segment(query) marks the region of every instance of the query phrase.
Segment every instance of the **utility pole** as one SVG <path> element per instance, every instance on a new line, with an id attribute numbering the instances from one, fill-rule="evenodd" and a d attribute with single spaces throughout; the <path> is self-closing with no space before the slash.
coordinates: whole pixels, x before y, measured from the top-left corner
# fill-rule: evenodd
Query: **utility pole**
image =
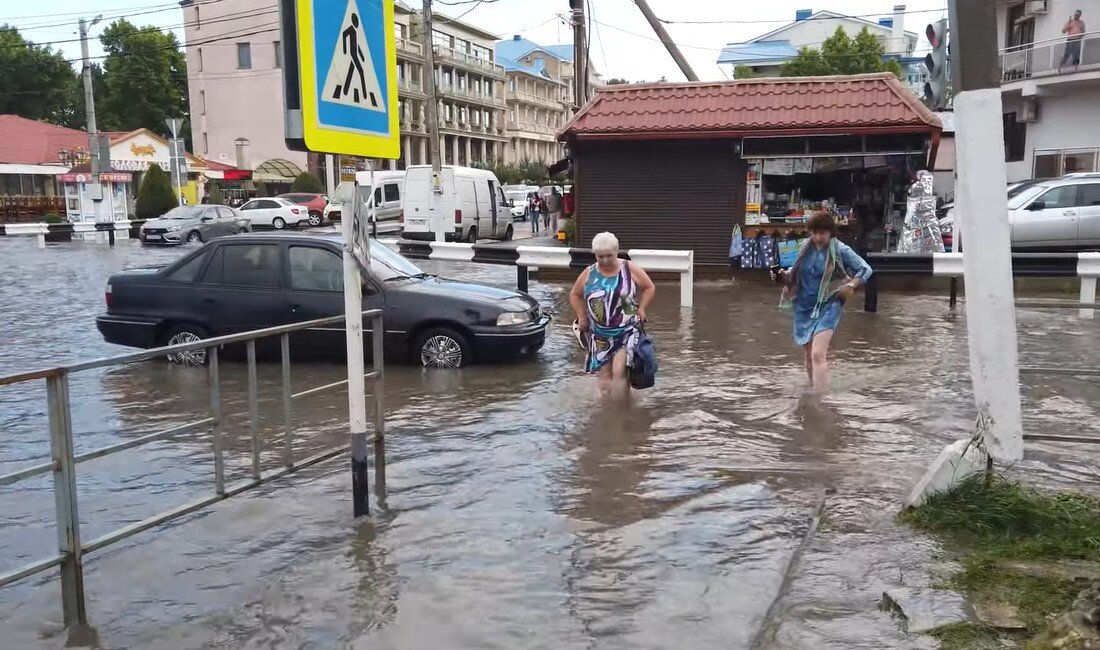
<path id="1" fill-rule="evenodd" d="M 698 77 L 690 65 L 684 57 L 675 43 L 668 34 L 663 25 L 650 8 L 645 0 L 635 0 L 635 2 L 645 16 L 651 27 L 657 35 L 688 81 L 699 81 Z"/>
<path id="2" fill-rule="evenodd" d="M 82 62 L 82 76 L 83 82 L 90 158 L 91 176 L 91 183 L 87 186 L 93 202 L 93 207 L 95 214 L 95 221 L 99 222 L 99 210 L 102 199 L 102 187 L 100 183 L 101 162 L 94 104 L 94 97 L 88 40 L 88 29 L 103 20 L 101 14 L 95 17 L 89 25 L 83 18 L 79 19 L 79 34 L 81 42 Z"/>
<path id="3" fill-rule="evenodd" d="M 429 155 L 432 167 L 432 190 L 429 209 L 429 223 L 435 235 L 435 241 L 445 241 L 445 236 L 440 204 L 442 195 L 440 138 L 438 120 L 438 99 L 435 80 L 435 67 L 433 45 L 433 22 L 431 0 L 423 0 L 423 30 L 421 37 L 425 60 L 425 73 L 424 84 L 427 97 L 426 114 L 429 133 Z"/>
<path id="4" fill-rule="evenodd" d="M 586 43 L 586 33 L 584 7 L 584 0 L 570 0 L 571 16 L 574 33 L 574 46 L 573 50 L 574 68 L 575 104 L 579 107 L 587 103 L 588 97 L 588 61 Z"/>
<path id="5" fill-rule="evenodd" d="M 919 505 L 930 493 L 948 490 L 967 476 L 991 468 L 994 460 L 1006 466 L 1021 460 L 1023 448 L 1016 319 L 1005 187 L 1006 171 L 1001 123 L 1002 102 L 995 30 L 997 0 L 949 0 L 952 68 L 955 96 L 957 176 L 956 213 L 967 233 L 981 232 L 982 245 L 967 247 L 963 257 L 970 369 L 978 423 L 976 433 L 946 447 L 912 493 L 907 505 Z"/>

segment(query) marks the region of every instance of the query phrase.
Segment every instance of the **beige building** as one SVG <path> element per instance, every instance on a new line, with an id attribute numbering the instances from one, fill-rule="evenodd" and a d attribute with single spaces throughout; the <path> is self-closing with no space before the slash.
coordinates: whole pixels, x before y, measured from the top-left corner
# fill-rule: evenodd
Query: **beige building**
<path id="1" fill-rule="evenodd" d="M 271 182 L 307 168 L 307 154 L 288 150 L 284 142 L 282 72 L 277 6 L 274 0 L 222 0 L 216 3 L 183 0 L 190 103 L 194 152 L 210 160 L 257 170 L 256 179 Z M 441 148 L 444 164 L 470 165 L 476 162 L 504 159 L 507 140 L 505 125 L 505 69 L 494 61 L 495 35 L 436 12 L 432 39 L 435 58 Z M 424 91 L 425 60 L 421 39 L 423 23 L 419 13 L 398 0 L 395 5 L 399 91 L 399 106 L 402 138 L 401 159 L 384 163 L 390 169 L 429 162 L 429 143 L 425 109 L 427 97 Z"/>

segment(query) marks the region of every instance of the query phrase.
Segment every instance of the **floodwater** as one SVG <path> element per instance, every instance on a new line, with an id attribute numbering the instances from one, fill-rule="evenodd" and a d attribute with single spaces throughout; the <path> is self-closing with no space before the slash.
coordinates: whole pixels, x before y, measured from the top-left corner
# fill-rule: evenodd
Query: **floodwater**
<path id="1" fill-rule="evenodd" d="M 660 285 L 649 328 L 660 355 L 659 383 L 625 407 L 602 403 L 578 369 L 582 356 L 569 333 L 565 284 L 532 283 L 532 292 L 557 318 L 535 363 L 438 373 L 391 365 L 386 379 L 387 489 L 367 520 L 351 520 L 347 459 L 323 463 L 85 557 L 88 611 L 100 648 L 931 648 L 930 638 L 906 634 L 876 606 L 885 587 L 926 587 L 935 580 L 936 546 L 892 523 L 899 502 L 943 445 L 973 430 L 964 314 L 949 310 L 945 296 L 883 294 L 877 315 L 849 308 L 836 341 L 834 390 L 821 404 L 804 398 L 800 359 L 773 287 L 732 280 L 699 282 L 693 312 L 680 311 L 676 286 Z M 107 275 L 126 267 L 169 261 L 182 252 L 73 242 L 36 250 L 32 239 L 0 239 L 5 281 L 0 286 L 0 374 L 125 352 L 102 342 L 94 325 Z M 78 472 L 82 534 L 85 540 L 213 492 L 210 431 L 200 431 L 84 463 Z M 207 415 L 206 371 L 151 362 L 77 374 L 71 387 L 77 453 Z M 56 544 L 49 476 L 0 487 L 0 572 L 46 556 Z M 66 643 L 55 571 L 0 589 L 0 637 L 8 648 L 58 648 Z M 1021 359 L 1032 366 L 1095 366 L 1100 320 L 1079 320 L 1076 311 L 1019 311 Z M 1033 432 L 1097 432 L 1095 380 L 1033 376 L 1023 386 L 1026 428 Z M 40 386 L 0 388 L 0 474 L 49 458 L 43 390 Z M 1087 488 L 1095 484 L 1098 450 L 1090 446 L 1029 444 L 1021 471 L 1038 484 Z M 345 442 L 346 392 L 335 391 L 295 402 L 295 455 L 301 457 Z M 244 365 L 229 361 L 222 368 L 229 480 L 247 479 L 250 464 Z M 278 366 L 260 366 L 265 469 L 279 466 L 281 416 Z M 508 286 L 516 275 L 508 267 L 423 264 L 431 272 Z M 295 391 L 340 379 L 344 368 L 330 364 L 294 364 Z"/>

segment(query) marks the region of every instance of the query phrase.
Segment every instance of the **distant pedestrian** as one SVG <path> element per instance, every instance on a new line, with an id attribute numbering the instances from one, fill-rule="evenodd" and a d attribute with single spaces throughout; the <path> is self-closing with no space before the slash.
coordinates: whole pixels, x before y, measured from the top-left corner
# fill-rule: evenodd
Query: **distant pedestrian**
<path id="1" fill-rule="evenodd" d="M 536 236 L 539 232 L 539 226 L 540 216 L 538 208 L 538 202 L 536 198 L 536 194 L 532 192 L 528 194 L 526 201 L 526 207 L 532 228 L 532 233 Z"/>
<path id="2" fill-rule="evenodd" d="M 536 193 L 536 196 L 538 203 L 540 215 L 543 221 L 543 226 L 549 235 L 549 213 L 546 200 L 540 193 Z"/>
<path id="3" fill-rule="evenodd" d="M 603 232 L 593 237 L 592 248 L 597 262 L 583 271 L 576 281 L 570 294 L 570 304 L 577 317 L 577 326 L 587 350 L 585 369 L 587 373 L 598 375 L 600 393 L 604 395 L 626 396 L 628 371 L 633 364 L 635 348 L 639 340 L 640 328 L 647 320 L 647 309 L 655 297 L 655 286 L 645 271 L 639 265 L 618 258 L 619 242 L 613 233 Z"/>
<path id="4" fill-rule="evenodd" d="M 561 216 L 562 204 L 562 198 L 557 186 L 551 188 L 551 192 L 547 200 L 547 205 L 549 213 L 550 229 L 550 233 L 555 237 L 557 233 L 559 220 Z"/>
<path id="5" fill-rule="evenodd" d="M 773 279 L 784 285 L 783 302 L 789 302 L 793 311 L 793 334 L 795 342 L 804 349 L 806 371 L 814 392 L 823 392 L 828 389 L 829 377 L 827 357 L 832 336 L 839 324 L 843 302 L 861 285 L 871 277 L 872 269 L 854 250 L 836 238 L 837 228 L 834 218 L 828 212 L 818 212 L 808 221 L 810 238 L 803 246 L 794 265 L 788 270 L 772 268 Z"/>
<path id="6" fill-rule="evenodd" d="M 1060 69 L 1070 65 L 1077 66 L 1080 64 L 1082 48 L 1082 40 L 1086 30 L 1085 24 L 1082 18 L 1082 11 L 1078 8 L 1069 18 L 1062 31 L 1067 37 L 1064 53 L 1060 63 Z"/>

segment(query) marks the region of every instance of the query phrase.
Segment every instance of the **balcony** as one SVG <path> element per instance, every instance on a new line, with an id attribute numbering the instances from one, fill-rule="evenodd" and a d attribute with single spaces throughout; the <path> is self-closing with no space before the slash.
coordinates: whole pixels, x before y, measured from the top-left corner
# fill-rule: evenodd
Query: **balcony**
<path id="1" fill-rule="evenodd" d="M 424 54 L 422 44 L 408 39 L 398 38 L 396 41 L 396 48 L 399 55 L 403 54 L 410 55 L 421 60 Z"/>
<path id="2" fill-rule="evenodd" d="M 503 67 L 492 62 L 452 48 L 435 45 L 433 51 L 437 63 L 443 60 L 458 64 L 468 69 L 472 69 L 505 80 L 505 72 Z"/>
<path id="3" fill-rule="evenodd" d="M 1100 71 L 1100 32 L 1091 32 L 1083 35 L 1082 39 L 1076 42 L 1068 41 L 1063 37 L 1007 48 L 1000 52 L 1002 76 L 1002 82 L 1006 83 L 1023 80 L 1057 76 L 1089 71 Z"/>
<path id="4" fill-rule="evenodd" d="M 541 96 L 534 93 L 516 90 L 508 90 L 508 97 L 510 100 L 532 104 L 554 109 L 560 111 L 564 109 L 563 103 L 553 98 Z"/>
<path id="5" fill-rule="evenodd" d="M 536 133 L 542 135 L 554 136 L 556 132 L 555 128 L 550 126 L 531 122 L 518 121 L 508 120 L 508 128 L 512 130 L 516 130 L 529 133 Z"/>
<path id="6" fill-rule="evenodd" d="M 438 87 L 439 92 L 448 97 L 467 100 L 498 107 L 504 106 L 504 102 L 493 95 L 489 95 L 466 88 L 453 85 L 443 84 Z"/>
<path id="7" fill-rule="evenodd" d="M 406 79 L 399 79 L 398 84 L 400 94 L 401 93 L 408 93 L 423 94 L 424 92 L 419 80 L 404 78 Z"/>

